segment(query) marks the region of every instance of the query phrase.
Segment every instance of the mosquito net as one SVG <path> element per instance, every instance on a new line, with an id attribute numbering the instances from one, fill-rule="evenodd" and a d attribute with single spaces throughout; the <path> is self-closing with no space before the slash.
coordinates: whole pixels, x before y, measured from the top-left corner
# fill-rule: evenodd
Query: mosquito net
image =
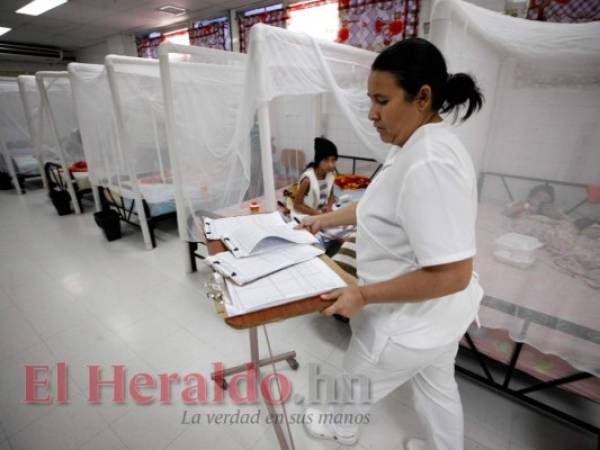
<path id="1" fill-rule="evenodd" d="M 42 163 L 53 162 L 67 167 L 74 162 L 84 160 L 83 147 L 75 113 L 71 88 L 67 72 L 37 72 L 36 79 L 41 96 L 41 102 L 38 127 L 39 135 L 36 152 Z"/>
<path id="2" fill-rule="evenodd" d="M 237 139 L 236 128 L 244 91 L 244 80 L 247 58 L 245 54 L 165 43 L 159 47 L 160 66 L 165 94 L 170 153 L 177 185 L 177 208 L 181 240 L 196 241 L 200 238 L 200 215 L 207 211 L 215 211 L 241 202 L 249 190 L 257 192 L 261 189 L 260 164 L 251 163 L 249 147 L 254 140 L 255 154 L 259 155 L 257 132 L 247 129 L 243 139 Z"/>
<path id="3" fill-rule="evenodd" d="M 252 119 L 258 114 L 261 127 L 263 170 L 266 188 L 265 197 L 269 209 L 275 207 L 272 192 L 298 180 L 306 164 L 312 161 L 314 156 L 313 142 L 316 136 L 327 137 L 335 143 L 340 155 L 371 159 L 382 161 L 385 157 L 389 147 L 381 142 L 368 118 L 369 100 L 367 96 L 367 78 L 376 53 L 339 44 L 318 40 L 307 35 L 258 24 L 251 29 L 248 67 L 245 84 L 246 88 L 239 124 L 241 130 L 245 132 L 252 123 Z"/>
<path id="4" fill-rule="evenodd" d="M 18 88 L 21 98 L 28 131 L 31 138 L 31 143 L 34 154 L 37 158 L 36 148 L 37 150 L 37 139 L 39 139 L 39 132 L 40 96 L 35 77 L 31 75 L 21 75 L 17 77 Z"/>
<path id="5" fill-rule="evenodd" d="M 172 202 L 174 198 L 174 190 L 165 129 L 165 118 L 158 61 L 139 58 L 110 55 L 105 59 L 117 126 L 117 134 L 124 164 L 116 164 L 112 167 L 117 170 L 116 177 L 121 180 L 122 195 L 131 198 L 143 198 L 150 203 L 165 203 Z"/>
<path id="6" fill-rule="evenodd" d="M 14 178 L 17 173 L 30 174 L 32 171 L 37 172 L 38 168 L 34 159 L 33 162 L 33 167 L 26 167 L 26 162 L 32 160 L 32 148 L 30 135 L 22 101 L 16 79 L 0 79 L 0 133 L 2 157 L 0 157 L 0 170 L 8 172 Z"/>
<path id="7" fill-rule="evenodd" d="M 477 266 L 487 296 L 481 309 L 482 324 L 489 327 L 507 329 L 514 340 L 526 342 L 547 353 L 558 354 L 576 367 L 600 374 L 600 210 L 600 52 L 600 24 L 550 24 L 503 16 L 463 2 L 444 0 L 437 3 L 432 15 L 431 39 L 445 54 L 450 72 L 468 72 L 475 76 L 486 98 L 483 111 L 456 129 L 472 154 L 479 173 L 480 195 Z"/>
<path id="8" fill-rule="evenodd" d="M 197 240 L 197 225 L 193 218 L 197 209 L 214 210 L 264 195 L 263 204 L 266 209 L 275 209 L 276 191 L 297 181 L 307 163 L 313 160 L 313 141 L 316 136 L 326 136 L 337 144 L 340 154 L 383 160 L 387 152 L 387 146 L 382 144 L 368 120 L 369 99 L 366 94 L 366 81 L 375 53 L 341 45 L 318 41 L 308 36 L 258 24 L 251 31 L 249 56 L 210 50 L 163 44 L 160 51 L 161 67 L 170 122 L 171 152 L 180 160 L 175 162 L 181 174 L 182 198 L 187 215 L 179 218 L 183 239 Z"/>
<path id="9" fill-rule="evenodd" d="M 127 172 L 119 150 L 115 118 L 106 68 L 102 65 L 71 63 L 68 67 L 75 105 L 91 181 L 95 184 L 115 189 L 120 189 L 120 184 Z"/>

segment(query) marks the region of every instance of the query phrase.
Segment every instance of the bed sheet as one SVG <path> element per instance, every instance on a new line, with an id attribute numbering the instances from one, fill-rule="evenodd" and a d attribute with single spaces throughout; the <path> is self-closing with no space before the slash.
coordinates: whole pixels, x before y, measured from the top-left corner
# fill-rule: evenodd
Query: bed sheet
<path id="1" fill-rule="evenodd" d="M 514 222 L 502 215 L 502 207 L 483 203 L 479 207 L 477 226 L 477 245 L 478 253 L 475 259 L 475 267 L 486 295 L 480 309 L 480 318 L 483 325 L 490 328 L 507 330 L 513 340 L 527 343 L 544 353 L 557 355 L 567 361 L 575 368 L 600 375 L 600 289 L 595 289 L 578 277 L 559 268 L 556 264 L 556 256 L 546 246 L 538 250 L 535 263 L 527 269 L 521 269 L 501 262 L 494 257 L 495 241 L 500 236 L 514 230 Z"/>
<path id="2" fill-rule="evenodd" d="M 89 177 L 88 172 L 72 172 L 78 187 L 79 191 L 86 190 L 91 190 L 91 183 Z M 66 184 L 66 180 L 61 170 L 59 171 L 60 175 L 64 183 Z"/>
<path id="3" fill-rule="evenodd" d="M 139 185 L 140 191 L 149 208 L 151 217 L 156 217 L 172 213 L 176 211 L 175 200 L 175 189 L 173 184 L 169 183 L 152 182 L 150 183 L 140 183 Z M 127 195 L 123 195 L 125 208 L 130 208 L 133 202 L 133 199 L 127 197 Z M 113 198 L 118 199 L 122 196 L 116 192 L 111 191 Z"/>
<path id="4" fill-rule="evenodd" d="M 36 175 L 40 175 L 39 164 L 37 160 L 33 156 L 29 155 L 24 155 L 22 156 L 14 156 L 13 158 L 17 172 L 17 174 L 22 175 L 32 176 Z"/>

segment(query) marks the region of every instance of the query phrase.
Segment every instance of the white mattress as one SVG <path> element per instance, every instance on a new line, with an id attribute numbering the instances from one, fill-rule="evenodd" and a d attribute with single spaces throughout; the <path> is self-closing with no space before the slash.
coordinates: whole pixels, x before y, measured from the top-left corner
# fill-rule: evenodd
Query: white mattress
<path id="1" fill-rule="evenodd" d="M 17 173 L 21 175 L 39 175 L 40 173 L 38 161 L 34 157 L 30 155 L 25 155 L 23 156 L 14 156 L 13 159 L 16 169 Z"/>
<path id="2" fill-rule="evenodd" d="M 494 255 L 496 239 L 511 230 L 511 220 L 502 215 L 502 207 L 481 203 L 479 207 L 477 226 L 477 255 L 475 259 L 475 270 L 479 272 L 480 282 L 487 296 L 498 300 L 485 301 L 480 310 L 480 318 L 483 325 L 492 328 L 506 329 L 514 340 L 523 341 L 546 353 L 553 353 L 570 362 L 572 366 L 600 375 L 600 332 L 600 317 L 598 307 L 600 303 L 600 290 L 594 289 L 581 279 L 558 269 L 554 262 L 556 258 L 545 246 L 538 250 L 535 263 L 527 269 L 520 269 L 499 261 Z"/>
<path id="3" fill-rule="evenodd" d="M 91 189 L 91 184 L 89 179 L 88 172 L 72 172 L 73 175 L 77 183 L 78 188 L 80 191 L 83 190 Z M 64 178 L 61 170 L 61 177 L 63 177 L 64 182 Z"/>

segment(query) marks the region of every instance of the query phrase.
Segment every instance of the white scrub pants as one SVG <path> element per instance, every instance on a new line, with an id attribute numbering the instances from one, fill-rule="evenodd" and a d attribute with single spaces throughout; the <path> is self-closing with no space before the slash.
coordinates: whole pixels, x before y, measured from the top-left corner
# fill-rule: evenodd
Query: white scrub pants
<path id="1" fill-rule="evenodd" d="M 462 450 L 464 445 L 463 426 L 463 411 L 458 389 L 454 376 L 454 365 L 458 347 L 458 341 L 442 347 L 424 350 L 408 348 L 389 341 L 383 351 L 378 361 L 368 354 L 358 340 L 352 338 L 344 357 L 343 389 L 347 393 L 351 385 L 355 401 L 349 404 L 334 405 L 332 409 L 335 414 L 366 414 L 374 403 L 382 399 L 404 383 L 409 382 L 412 388 L 416 411 L 426 431 L 427 449 L 432 450 Z M 357 376 L 370 381 L 369 403 L 360 403 L 361 391 L 366 384 L 350 380 L 357 380 Z M 336 432 L 347 435 L 358 433 L 358 425 L 345 425 L 335 425 Z"/>

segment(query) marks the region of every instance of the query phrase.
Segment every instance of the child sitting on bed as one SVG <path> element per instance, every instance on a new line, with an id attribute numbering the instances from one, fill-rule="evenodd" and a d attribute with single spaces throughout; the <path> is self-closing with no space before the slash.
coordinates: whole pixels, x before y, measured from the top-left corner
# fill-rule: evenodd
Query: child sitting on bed
<path id="1" fill-rule="evenodd" d="M 506 208 L 503 214 L 511 218 L 518 218 L 523 216 L 532 214 L 537 215 L 542 215 L 552 219 L 560 220 L 567 219 L 567 216 L 554 206 L 555 194 L 554 189 L 551 185 L 544 184 L 536 186 L 530 190 L 526 200 L 512 202 Z"/>
<path id="2" fill-rule="evenodd" d="M 314 150 L 315 152 L 314 161 L 310 163 L 298 182 L 298 187 L 294 199 L 292 211 L 292 217 L 299 220 L 306 215 L 316 215 L 331 211 L 333 206 L 334 198 L 333 194 L 336 166 L 338 155 L 337 149 L 334 143 L 325 138 L 317 137 L 314 141 Z"/>

